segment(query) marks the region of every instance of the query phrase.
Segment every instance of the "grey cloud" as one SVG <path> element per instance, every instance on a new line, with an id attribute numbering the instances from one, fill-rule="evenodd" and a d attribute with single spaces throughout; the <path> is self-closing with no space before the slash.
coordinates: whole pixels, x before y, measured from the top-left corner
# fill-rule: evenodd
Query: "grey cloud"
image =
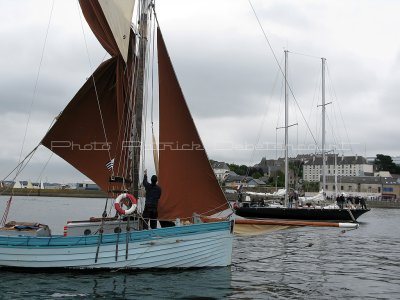
<path id="1" fill-rule="evenodd" d="M 278 80 L 271 98 L 277 66 L 247 2 L 233 1 L 197 1 L 196 9 L 205 11 L 193 11 L 186 1 L 173 1 L 158 4 L 165 10 L 158 12 L 168 49 L 187 101 L 211 158 L 239 163 L 249 163 L 252 152 L 236 150 L 222 151 L 215 146 L 220 141 L 228 140 L 236 144 L 256 142 L 262 116 L 267 108 L 267 116 L 261 135 L 261 141 L 274 144 L 278 115 L 280 119 L 279 125 L 283 125 L 282 87 L 282 76 Z M 327 101 L 334 101 L 335 108 L 328 108 L 328 112 L 335 111 L 336 117 L 332 116 L 327 128 L 329 142 L 333 141 L 332 130 L 338 140 L 348 143 L 347 133 L 356 153 L 364 154 L 366 148 L 369 154 L 383 153 L 398 154 L 398 83 L 400 79 L 398 60 L 391 70 L 380 66 L 393 63 L 387 58 L 377 60 L 361 42 L 365 37 L 356 36 L 357 31 L 347 26 L 347 32 L 337 32 L 338 27 L 348 23 L 330 14 L 338 12 L 337 5 L 329 2 L 279 1 L 252 1 L 280 62 L 283 55 L 283 47 L 288 47 L 290 51 L 303 53 L 318 57 L 327 57 L 329 72 L 336 95 L 330 94 L 330 82 L 327 82 Z M 53 22 L 50 32 L 32 115 L 36 123 L 49 124 L 53 116 L 59 113 L 78 90 L 90 73 L 88 60 L 76 8 L 66 2 L 58 1 Z M 7 113 L 24 113 L 28 111 L 38 67 L 46 25 L 45 21 L 33 26 L 30 18 L 24 18 L 24 24 L 0 27 L 0 36 L 5 43 L 0 47 L 0 118 L 5 119 Z M 319 143 L 320 137 L 320 109 L 315 108 L 320 100 L 320 59 L 289 54 L 289 76 L 293 91 Z M 290 121 L 299 120 L 299 127 L 290 129 L 291 144 L 296 142 L 313 144 L 298 111 L 292 103 Z M 92 66 L 96 67 L 104 57 L 105 52 L 85 25 Z M 70 177 L 77 176 L 60 158 L 53 166 L 49 166 L 48 174 Z M 391 1 L 377 4 L 370 0 L 367 6 L 363 6 L 362 14 L 377 18 L 374 22 L 380 22 L 382 15 L 374 13 L 386 4 L 394 5 Z M 255 164 L 262 156 L 275 157 L 275 150 L 256 151 L 253 160 Z M 348 1 L 349 9 L 341 16 L 346 17 L 362 2 Z M 382 50 L 386 47 L 399 47 L 397 41 L 393 40 L 393 44 L 383 46 L 378 43 L 371 45 Z M 340 105 L 347 130 L 346 134 L 337 106 Z M 33 8 L 38 4 L 31 2 L 32 16 L 40 13 Z M 221 13 L 210 11 L 210 4 L 217 7 Z M 18 12 L 16 1 L 7 1 Z M 1 170 L 10 162 L 0 161 Z M 65 16 L 61 15 L 63 7 L 70 8 L 65 10 Z M 349 48 L 348 42 L 355 42 L 351 45 L 358 48 Z M 370 24 L 361 24 L 368 30 Z M 43 130 L 47 125 L 37 126 Z M 202 14 L 208 19 L 199 19 Z M 5 12 L 1 17 L 9 18 Z M 279 143 L 283 133 L 279 132 Z M 186 12 L 194 14 L 187 17 Z M 71 14 L 75 19 L 68 19 Z"/>

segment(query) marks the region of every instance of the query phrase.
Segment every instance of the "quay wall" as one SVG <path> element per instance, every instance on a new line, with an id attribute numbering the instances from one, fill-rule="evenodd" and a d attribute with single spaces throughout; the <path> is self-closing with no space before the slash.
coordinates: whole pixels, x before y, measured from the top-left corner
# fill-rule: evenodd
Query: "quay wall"
<path id="1" fill-rule="evenodd" d="M 0 195 L 10 195 L 12 194 L 16 196 L 30 196 L 65 197 L 88 198 L 103 198 L 108 197 L 106 193 L 100 190 L 88 190 L 66 189 L 29 189 L 25 188 L 21 189 L 15 189 L 11 190 L 10 188 L 0 188 Z"/>

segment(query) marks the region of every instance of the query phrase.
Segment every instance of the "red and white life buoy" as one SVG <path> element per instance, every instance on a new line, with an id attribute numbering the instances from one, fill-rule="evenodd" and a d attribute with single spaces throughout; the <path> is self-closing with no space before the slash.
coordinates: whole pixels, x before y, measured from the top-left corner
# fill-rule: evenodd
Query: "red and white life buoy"
<path id="1" fill-rule="evenodd" d="M 137 206 L 137 199 L 132 195 L 127 193 L 123 193 L 118 196 L 115 201 L 114 206 L 117 212 L 122 215 L 128 215 L 132 213 L 136 210 Z M 125 199 L 128 198 L 131 203 L 131 207 L 127 210 L 122 209 L 120 202 L 124 199 Z"/>

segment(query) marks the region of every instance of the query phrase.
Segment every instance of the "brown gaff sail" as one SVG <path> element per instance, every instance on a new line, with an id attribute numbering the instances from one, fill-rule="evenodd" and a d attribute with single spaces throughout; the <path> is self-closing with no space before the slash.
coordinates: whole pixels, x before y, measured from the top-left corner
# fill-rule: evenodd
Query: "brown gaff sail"
<path id="1" fill-rule="evenodd" d="M 157 35 L 159 74 L 160 129 L 159 148 L 159 182 L 162 188 L 162 194 L 159 205 L 159 218 L 167 220 L 179 218 L 191 218 L 194 212 L 201 215 L 211 215 L 229 208 L 229 206 L 217 181 L 187 105 L 175 73 L 160 30 L 158 27 Z"/>
<path id="2" fill-rule="evenodd" d="M 117 30 L 113 29 L 112 13 L 104 13 L 104 9 L 114 9 L 118 14 L 113 18 L 119 23 L 118 12 L 123 15 L 126 4 L 133 10 L 134 1 L 79 0 L 82 11 L 90 27 L 100 42 L 112 57 L 101 64 L 74 97 L 60 115 L 55 123 L 43 139 L 42 144 L 61 157 L 81 172 L 91 179 L 105 191 L 109 189 L 109 176 L 115 174 L 127 178 L 130 173 L 130 159 L 128 151 L 130 132 L 132 123 L 130 114 L 133 108 L 131 93 L 132 71 L 131 65 L 133 60 L 132 55 L 134 47 L 134 37 L 130 29 L 132 13 L 124 18 L 127 25 L 113 27 L 119 27 L 119 37 L 114 34 Z M 114 173 L 107 169 L 106 164 L 114 158 Z M 116 7 L 108 7 L 114 3 Z"/>

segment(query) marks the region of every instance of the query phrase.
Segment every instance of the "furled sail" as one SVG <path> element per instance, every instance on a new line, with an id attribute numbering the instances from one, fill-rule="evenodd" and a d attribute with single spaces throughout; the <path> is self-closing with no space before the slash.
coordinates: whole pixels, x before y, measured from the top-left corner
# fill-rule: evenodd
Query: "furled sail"
<path id="1" fill-rule="evenodd" d="M 162 189 L 162 194 L 159 205 L 159 218 L 165 220 L 179 218 L 190 218 L 195 213 L 206 215 L 211 215 L 228 208 L 228 204 L 217 181 L 190 113 L 176 76 L 159 27 L 157 33 L 159 74 L 160 120 L 159 182 Z"/>
<path id="2" fill-rule="evenodd" d="M 127 61 L 130 66 L 133 59 L 129 54 L 134 52 L 134 37 L 131 33 L 129 16 L 131 13 L 124 14 L 124 23 L 128 22 L 128 28 L 121 25 L 129 34 L 125 38 L 128 42 L 129 51 L 122 52 L 117 41 L 118 37 L 114 37 L 112 26 L 108 23 L 106 15 L 102 7 L 116 6 L 117 10 L 123 8 L 122 2 L 132 9 L 134 1 L 115 1 L 101 1 L 102 5 L 96 0 L 80 0 L 82 11 L 90 27 L 100 42 L 112 57 L 100 65 L 62 112 L 53 126 L 42 140 L 42 144 L 61 157 L 91 179 L 105 191 L 110 188 L 108 180 L 110 175 L 129 177 L 130 156 L 128 149 L 132 122 L 129 116 L 133 108 L 131 85 L 133 81 L 132 68 L 127 67 L 125 56 L 128 52 Z M 127 2 L 132 2 L 128 6 Z"/>

